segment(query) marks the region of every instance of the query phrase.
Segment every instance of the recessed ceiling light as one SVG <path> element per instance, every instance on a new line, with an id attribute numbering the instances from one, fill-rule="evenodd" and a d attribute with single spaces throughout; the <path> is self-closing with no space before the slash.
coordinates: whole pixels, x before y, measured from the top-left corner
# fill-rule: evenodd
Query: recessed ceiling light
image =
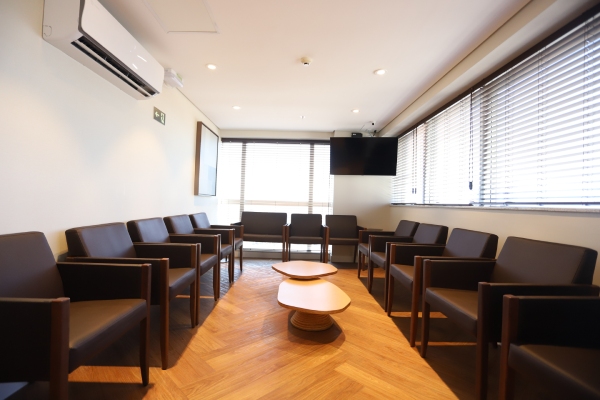
<path id="1" fill-rule="evenodd" d="M 235 110 L 239 110 L 242 108 L 239 106 L 233 106 L 232 108 Z"/>
<path id="2" fill-rule="evenodd" d="M 215 70 L 217 68 L 216 65 L 212 64 L 207 64 L 206 67 L 211 70 Z"/>
<path id="3" fill-rule="evenodd" d="M 375 70 L 374 73 L 378 75 L 384 75 L 386 72 L 386 70 L 382 69 L 377 69 L 379 70 Z"/>
<path id="4" fill-rule="evenodd" d="M 358 113 L 359 111 L 359 109 L 353 109 L 352 112 L 354 113 Z"/>

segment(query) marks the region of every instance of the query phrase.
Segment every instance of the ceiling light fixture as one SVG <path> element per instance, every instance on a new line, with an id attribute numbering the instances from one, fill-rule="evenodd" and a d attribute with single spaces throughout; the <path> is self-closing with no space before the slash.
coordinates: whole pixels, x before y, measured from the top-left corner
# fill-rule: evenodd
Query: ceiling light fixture
<path id="1" fill-rule="evenodd" d="M 308 66 L 312 63 L 313 60 L 311 58 L 307 57 L 302 57 L 300 60 L 303 65 L 303 66 L 307 67 Z"/>
<path id="2" fill-rule="evenodd" d="M 386 72 L 386 70 L 382 69 L 378 69 L 373 72 L 377 75 L 384 75 Z"/>
<path id="3" fill-rule="evenodd" d="M 217 68 L 216 65 L 212 64 L 207 64 L 206 67 L 211 70 L 215 70 Z"/>
<path id="4" fill-rule="evenodd" d="M 239 110 L 242 108 L 239 106 L 233 106 L 232 108 L 235 110 Z"/>
<path id="5" fill-rule="evenodd" d="M 354 113 L 358 113 L 359 111 L 359 109 L 353 109 L 352 112 Z"/>

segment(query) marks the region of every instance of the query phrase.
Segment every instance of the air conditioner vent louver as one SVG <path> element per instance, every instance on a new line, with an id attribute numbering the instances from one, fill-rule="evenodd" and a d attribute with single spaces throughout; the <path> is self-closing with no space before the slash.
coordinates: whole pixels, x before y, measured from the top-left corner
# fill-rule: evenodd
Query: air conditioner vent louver
<path id="1" fill-rule="evenodd" d="M 139 92 L 145 97 L 149 97 L 157 94 L 154 90 L 131 74 L 127 69 L 118 63 L 118 62 L 88 39 L 83 36 L 77 40 L 72 42 L 73 45 L 80 50 L 93 59 L 109 71 L 122 80 L 131 87 Z"/>

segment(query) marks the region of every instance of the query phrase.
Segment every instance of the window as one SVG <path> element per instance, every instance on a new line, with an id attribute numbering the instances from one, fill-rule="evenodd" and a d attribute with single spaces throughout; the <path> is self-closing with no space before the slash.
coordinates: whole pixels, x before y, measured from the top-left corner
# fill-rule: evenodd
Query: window
<path id="1" fill-rule="evenodd" d="M 324 215 L 332 213 L 333 183 L 333 176 L 329 175 L 329 141 L 296 141 L 248 140 L 223 138 L 219 161 L 219 221 L 230 223 L 239 221 L 243 211 L 282 212 L 288 213 L 288 218 L 291 213 L 311 213 Z M 281 250 L 279 245 L 267 243 L 252 243 L 252 248 Z"/>
<path id="2" fill-rule="evenodd" d="M 491 206 L 530 205 L 543 206 L 561 205 L 572 206 L 600 205 L 600 16 L 596 16 L 576 23 L 556 39 L 550 40 L 530 55 L 502 73 L 477 86 L 460 100 L 449 105 L 401 137 L 398 148 L 399 156 L 398 172 L 392 183 L 392 203 L 441 204 L 465 204 Z"/>

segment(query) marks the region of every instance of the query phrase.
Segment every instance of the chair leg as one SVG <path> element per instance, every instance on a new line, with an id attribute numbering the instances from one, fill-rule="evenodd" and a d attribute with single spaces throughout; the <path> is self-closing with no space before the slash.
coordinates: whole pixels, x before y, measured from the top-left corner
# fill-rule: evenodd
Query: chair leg
<path id="1" fill-rule="evenodd" d="M 367 264 L 368 275 L 367 280 L 368 292 L 370 293 L 372 292 L 373 276 L 373 264 L 371 260 L 369 258 L 369 262 L 368 260 Z"/>
<path id="2" fill-rule="evenodd" d="M 161 302 L 160 309 L 160 343 L 161 353 L 162 369 L 165 370 L 168 368 L 168 360 L 169 328 L 169 301 L 167 296 L 166 300 Z"/>
<path id="3" fill-rule="evenodd" d="M 384 284 L 383 303 L 384 312 L 385 311 L 387 311 L 387 304 L 388 297 L 387 293 L 388 289 L 389 273 L 389 269 L 386 264 L 385 262 L 384 264 L 384 277 L 385 275 Z"/>
<path id="4" fill-rule="evenodd" d="M 214 300 L 216 301 L 219 299 L 220 295 L 220 262 L 218 262 L 214 268 L 213 266 L 213 284 Z"/>
<path id="5" fill-rule="evenodd" d="M 149 361 L 148 357 L 149 351 L 150 319 L 148 315 L 145 319 L 140 322 L 140 366 L 143 386 L 147 386 L 149 382 Z"/>
<path id="6" fill-rule="evenodd" d="M 361 253 L 359 253 L 358 258 L 358 277 L 359 279 L 361 275 L 361 271 L 363 262 L 363 254 Z"/>
<path id="7" fill-rule="evenodd" d="M 196 284 L 196 280 L 194 280 L 194 281 L 190 286 L 190 314 L 191 324 L 192 330 L 196 325 L 197 324 L 196 317 L 197 313 L 196 306 L 197 288 Z"/>
<path id="8" fill-rule="evenodd" d="M 240 271 L 242 271 L 243 267 L 243 247 L 242 245 L 239 249 L 239 257 L 240 267 Z"/>
<path id="9" fill-rule="evenodd" d="M 233 283 L 234 281 L 234 272 L 235 274 L 234 265 L 234 253 L 232 249 L 232 253 L 228 256 L 229 266 L 229 271 L 230 283 Z"/>
<path id="10" fill-rule="evenodd" d="M 394 288 L 394 281 L 395 283 L 394 277 L 390 274 L 388 281 L 387 296 L 386 307 L 387 315 L 391 317 L 392 306 L 393 302 Z"/>
<path id="11" fill-rule="evenodd" d="M 514 397 L 514 377 L 515 373 L 513 369 L 503 363 L 501 365 L 499 389 L 499 400 L 512 400 Z"/>
<path id="12" fill-rule="evenodd" d="M 419 294 L 419 290 L 415 290 L 414 283 L 413 282 L 413 286 L 411 294 L 412 299 L 411 300 L 411 314 L 409 338 L 409 342 L 411 347 L 416 347 L 416 339 L 418 319 Z"/>
<path id="13" fill-rule="evenodd" d="M 489 351 L 488 342 L 479 332 L 477 340 L 477 345 L 476 372 L 476 399 L 481 400 L 486 399 L 487 395 L 488 361 L 488 355 Z"/>
<path id="14" fill-rule="evenodd" d="M 421 347 L 420 354 L 424 359 L 426 356 L 426 354 L 429 337 L 429 328 L 430 310 L 430 306 L 425 300 L 424 294 L 423 293 L 422 312 L 422 320 L 421 343 Z"/>
<path id="15" fill-rule="evenodd" d="M 52 299 L 51 310 L 50 347 L 50 363 L 51 367 L 49 373 L 49 395 L 50 399 L 68 399 L 68 380 L 69 358 L 69 321 L 70 317 L 69 308 L 70 301 L 66 298 Z"/>
<path id="16" fill-rule="evenodd" d="M 354 257 L 353 262 L 356 263 L 357 261 L 358 246 L 356 246 L 358 245 L 354 246 L 354 251 L 353 255 Z"/>

